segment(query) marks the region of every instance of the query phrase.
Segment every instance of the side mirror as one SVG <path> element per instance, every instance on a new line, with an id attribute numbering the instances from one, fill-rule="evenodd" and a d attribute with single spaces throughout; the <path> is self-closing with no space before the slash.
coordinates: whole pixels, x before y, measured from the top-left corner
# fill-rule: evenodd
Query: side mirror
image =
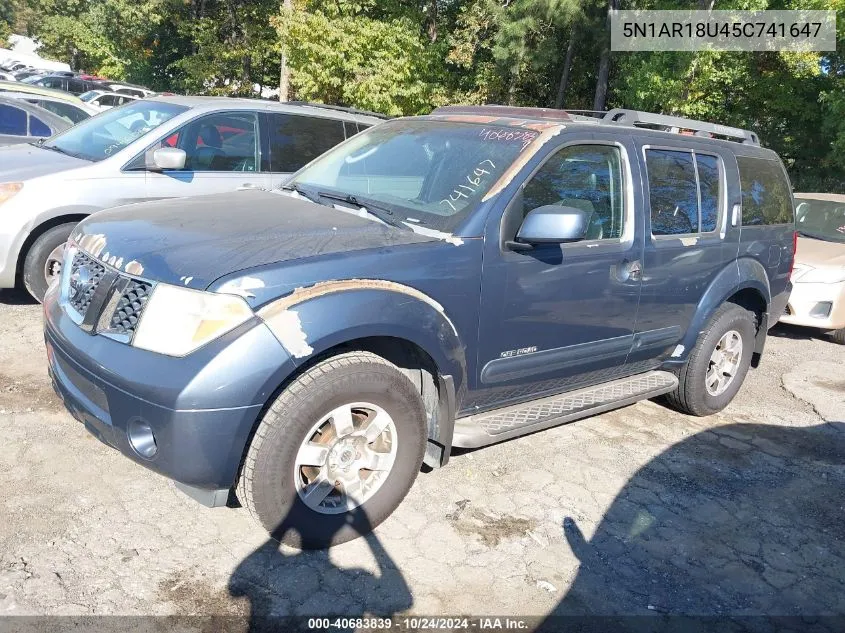
<path id="1" fill-rule="evenodd" d="M 186 152 L 180 148 L 163 147 L 152 151 L 151 156 L 147 154 L 146 166 L 148 170 L 152 171 L 175 170 L 180 170 L 185 168 L 187 157 Z"/>
<path id="2" fill-rule="evenodd" d="M 586 235 L 592 214 L 578 208 L 554 205 L 546 205 L 534 209 L 527 214 L 516 236 L 516 244 L 527 245 L 549 243 L 562 243 L 583 240 Z"/>

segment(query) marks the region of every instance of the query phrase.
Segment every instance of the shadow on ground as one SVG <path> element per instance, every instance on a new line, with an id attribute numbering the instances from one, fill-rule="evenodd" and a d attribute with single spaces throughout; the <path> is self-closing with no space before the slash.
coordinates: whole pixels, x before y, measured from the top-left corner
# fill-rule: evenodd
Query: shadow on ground
<path id="1" fill-rule="evenodd" d="M 605 615 L 803 616 L 801 620 L 776 623 L 759 618 L 733 620 L 719 630 L 770 630 L 787 628 L 801 630 L 835 630 L 845 623 L 845 489 L 845 422 L 832 422 L 807 429 L 745 424 L 726 425 L 694 436 L 670 448 L 638 471 L 616 498 L 590 540 L 586 538 L 577 522 L 568 517 L 562 525 L 568 545 L 581 562 L 573 585 L 551 616 Z M 671 623 L 672 618 L 621 619 L 613 629 L 655 630 L 660 622 Z M 539 630 L 560 631 L 566 620 L 549 618 Z M 814 616 L 840 615 L 837 621 L 814 620 Z M 681 627 L 686 630 L 699 630 L 702 620 Z"/>
<path id="2" fill-rule="evenodd" d="M 249 603 L 249 632 L 280 631 L 282 626 L 290 627 L 292 623 L 278 618 L 290 615 L 325 616 L 332 615 L 350 619 L 366 616 L 389 617 L 412 607 L 413 597 L 403 575 L 371 529 L 365 513 L 359 508 L 351 514 L 347 524 L 359 531 L 375 563 L 375 573 L 369 569 L 340 567 L 333 562 L 329 550 L 296 550 L 289 548 L 281 548 L 278 541 L 271 538 L 242 561 L 232 574 L 229 583 L 229 594 L 236 598 L 246 598 Z M 286 520 L 273 532 L 276 538 L 283 540 L 298 530 Z M 356 631 L 355 625 L 348 627 L 331 627 L 332 631 Z M 294 534 L 294 540 L 304 540 L 308 535 Z M 304 623 L 300 623 L 300 630 L 308 630 Z"/>
<path id="3" fill-rule="evenodd" d="M 778 323 L 769 331 L 768 335 L 780 338 L 786 338 L 796 340 L 817 340 L 826 341 L 835 344 L 825 330 L 809 327 L 805 327 L 782 323 Z"/>
<path id="4" fill-rule="evenodd" d="M 0 304 L 11 305 L 35 305 L 37 303 L 29 293 L 21 289 L 15 288 L 13 289 L 6 289 L 0 290 Z"/>

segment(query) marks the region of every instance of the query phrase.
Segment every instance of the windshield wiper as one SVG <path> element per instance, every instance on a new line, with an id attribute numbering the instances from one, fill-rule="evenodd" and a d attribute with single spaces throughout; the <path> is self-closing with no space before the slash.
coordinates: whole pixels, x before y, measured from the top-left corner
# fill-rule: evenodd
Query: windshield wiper
<path id="1" fill-rule="evenodd" d="M 319 197 L 346 203 L 347 204 L 363 208 L 368 213 L 384 223 L 397 228 L 406 229 L 407 227 L 392 217 L 394 213 L 391 209 L 377 204 L 370 201 L 362 202 L 355 196 L 351 194 L 343 194 L 319 191 L 316 193 Z"/>
<path id="2" fill-rule="evenodd" d="M 66 150 L 54 145 L 50 145 L 44 144 L 43 140 L 37 143 L 37 146 L 46 149 L 69 156 L 76 158 L 79 158 L 79 156 Z"/>
<path id="3" fill-rule="evenodd" d="M 320 204 L 319 200 L 312 194 L 306 191 L 301 187 L 295 183 L 293 184 L 288 184 L 281 187 L 282 190 L 287 191 L 292 191 L 306 198 L 311 201 Z"/>

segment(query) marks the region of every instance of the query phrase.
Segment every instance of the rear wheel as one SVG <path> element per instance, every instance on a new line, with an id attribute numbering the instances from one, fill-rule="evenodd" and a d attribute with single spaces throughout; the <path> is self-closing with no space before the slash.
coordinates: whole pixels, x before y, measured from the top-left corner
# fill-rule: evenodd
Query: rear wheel
<path id="1" fill-rule="evenodd" d="M 831 333 L 831 337 L 833 341 L 839 344 L 845 345 L 845 328 L 841 328 L 836 330 Z"/>
<path id="2" fill-rule="evenodd" d="M 23 267 L 22 276 L 24 285 L 30 294 L 38 301 L 42 301 L 50 284 L 60 277 L 65 244 L 77 223 L 65 223 L 47 230 L 34 241 L 26 255 Z"/>
<path id="3" fill-rule="evenodd" d="M 700 416 L 713 414 L 725 408 L 738 392 L 747 373 L 754 348 L 756 328 L 756 320 L 753 313 L 735 304 L 727 303 L 720 306 L 711 318 L 706 328 L 700 335 L 695 347 L 678 373 L 679 381 L 678 387 L 666 396 L 669 405 L 684 413 Z"/>
<path id="4" fill-rule="evenodd" d="M 317 548 L 342 543 L 370 531 L 394 511 L 410 489 L 421 466 L 425 444 L 425 411 L 415 386 L 394 364 L 368 352 L 351 352 L 322 361 L 294 380 L 267 410 L 248 449 L 238 485 L 238 497 L 256 519 L 273 537 L 294 547 Z"/>

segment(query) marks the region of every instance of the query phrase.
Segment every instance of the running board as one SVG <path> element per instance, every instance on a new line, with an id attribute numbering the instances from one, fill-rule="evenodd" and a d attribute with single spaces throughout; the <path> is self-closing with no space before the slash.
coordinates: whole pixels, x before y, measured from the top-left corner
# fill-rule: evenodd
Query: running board
<path id="1" fill-rule="evenodd" d="M 674 374 L 664 371 L 652 371 L 569 392 L 487 412 L 456 419 L 452 446 L 463 448 L 476 448 L 569 422 L 664 394 L 675 389 L 679 382 Z"/>

